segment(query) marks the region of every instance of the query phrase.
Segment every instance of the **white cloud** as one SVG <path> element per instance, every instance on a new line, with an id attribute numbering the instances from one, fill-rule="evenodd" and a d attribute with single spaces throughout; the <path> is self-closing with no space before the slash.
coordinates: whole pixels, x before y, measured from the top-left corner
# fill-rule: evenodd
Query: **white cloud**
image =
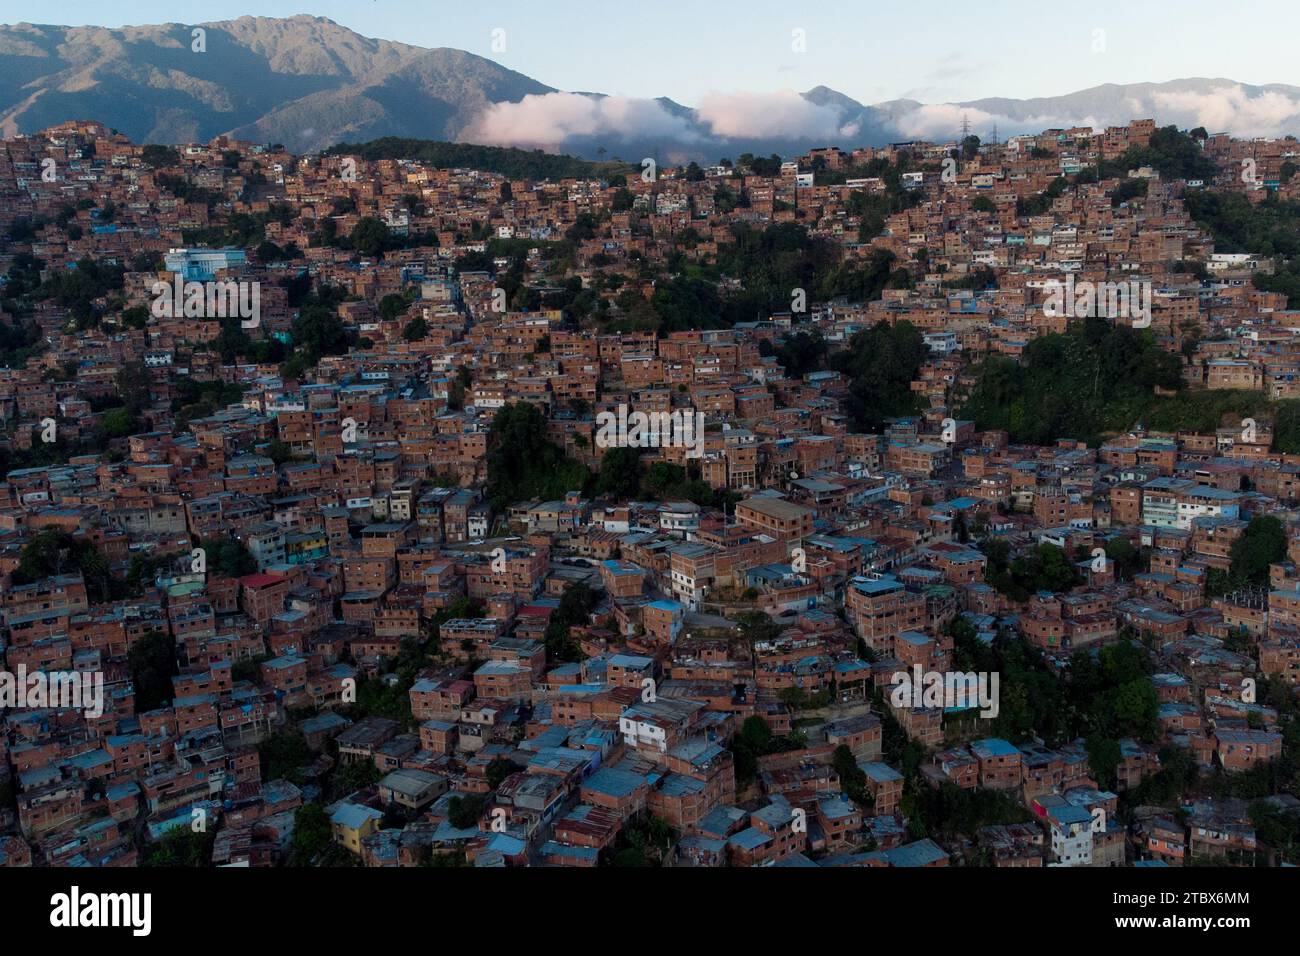
<path id="1" fill-rule="evenodd" d="M 897 116 L 893 122 L 900 133 L 908 137 L 942 142 L 957 139 L 964 119 L 968 121 L 974 134 L 986 139 L 996 125 L 1000 138 L 1021 133 L 1038 133 L 1045 129 L 1083 127 L 1102 128 L 1103 124 L 1094 116 L 1037 116 L 1019 119 L 974 108 L 946 103 L 923 105 Z"/>
<path id="2" fill-rule="evenodd" d="M 841 128 L 838 110 L 809 101 L 796 92 L 787 90 L 773 93 L 713 92 L 704 95 L 696 112 L 697 118 L 709 127 L 713 135 L 735 138 L 786 138 L 831 139 L 856 133 L 855 123 Z"/>
<path id="3" fill-rule="evenodd" d="M 689 142 L 697 137 L 685 120 L 670 113 L 657 101 L 616 96 L 596 97 L 564 92 L 525 96 L 519 103 L 496 103 L 484 110 L 460 135 L 460 140 L 479 144 L 549 149 L 557 148 L 571 138 L 604 136 L 619 139 L 644 136 Z"/>
<path id="4" fill-rule="evenodd" d="M 1098 131 L 1108 126 L 1121 126 L 1140 118 L 1155 118 L 1159 125 L 1174 125 L 1185 129 L 1202 126 L 1211 132 L 1226 131 L 1238 136 L 1280 136 L 1300 131 L 1300 100 L 1278 92 L 1264 92 L 1252 97 L 1241 85 L 1227 85 L 1208 91 L 1156 91 L 1145 97 L 1127 96 L 1120 107 L 1100 115 L 1040 115 L 1018 119 L 953 104 L 926 105 L 899 116 L 895 122 L 901 134 L 914 138 L 955 139 L 965 115 L 978 134 L 985 135 L 996 123 L 1000 135 L 1040 132 L 1048 128 L 1091 127 Z"/>
<path id="5" fill-rule="evenodd" d="M 954 138 L 959 134 L 963 121 L 968 121 L 973 128 L 984 128 L 996 121 L 993 114 L 977 109 L 961 107 L 954 104 L 931 104 L 918 107 L 900 115 L 894 121 L 900 133 L 912 138 L 936 139 L 942 141 Z"/>
<path id="6" fill-rule="evenodd" d="M 847 146 L 857 145 L 860 123 L 843 118 L 834 107 L 813 103 L 792 90 L 768 93 L 711 91 L 703 96 L 692 117 L 674 115 L 656 100 L 618 96 L 599 97 L 563 92 L 527 96 L 518 103 L 498 103 L 487 108 L 461 134 L 462 141 L 558 150 L 575 138 L 618 141 L 651 139 L 686 150 L 705 148 L 709 138 L 793 140 Z M 1203 126 L 1212 132 L 1227 131 L 1239 136 L 1276 136 L 1300 132 L 1300 99 L 1274 91 L 1251 96 L 1239 85 L 1225 85 L 1209 91 L 1163 91 L 1144 96 L 1130 95 L 1098 115 L 1036 115 L 1021 119 L 951 103 L 927 104 L 895 114 L 891 122 L 897 137 L 941 141 L 955 140 L 965 117 L 975 133 L 986 139 L 995 125 L 1000 137 L 1055 128 L 1088 127 L 1098 131 L 1110 125 L 1124 125 L 1136 118 L 1154 117 L 1160 125 Z"/>
<path id="7" fill-rule="evenodd" d="M 1253 98 L 1239 85 L 1219 87 L 1205 93 L 1190 91 L 1153 93 L 1152 100 L 1163 123 L 1174 123 L 1183 127 L 1203 126 L 1210 132 L 1229 131 L 1239 136 L 1277 136 L 1300 131 L 1300 99 L 1294 99 L 1278 92 L 1263 92 Z"/>
<path id="8" fill-rule="evenodd" d="M 624 140 L 645 137 L 687 144 L 698 143 L 708 134 L 726 138 L 782 138 L 833 141 L 858 135 L 859 123 L 841 124 L 838 110 L 810 102 L 792 90 L 773 93 L 713 92 L 706 94 L 694 114 L 698 125 L 671 113 L 655 100 L 615 96 L 601 98 L 563 92 L 527 96 L 517 103 L 498 103 L 487 108 L 459 135 L 461 140 L 484 144 L 556 149 L 574 137 L 605 137 Z"/>

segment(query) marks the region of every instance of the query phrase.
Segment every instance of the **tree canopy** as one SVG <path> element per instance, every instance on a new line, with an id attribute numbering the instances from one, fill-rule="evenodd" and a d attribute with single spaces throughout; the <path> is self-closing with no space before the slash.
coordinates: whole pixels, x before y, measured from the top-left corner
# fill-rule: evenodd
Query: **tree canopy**
<path id="1" fill-rule="evenodd" d="M 547 423 L 544 412 L 526 401 L 504 405 L 494 416 L 488 440 L 487 467 L 487 490 L 495 511 L 504 512 L 512 503 L 533 498 L 547 500 L 560 499 L 569 491 L 583 489 L 591 476 L 584 465 L 567 457 L 562 449 L 547 438 Z"/>
<path id="2" fill-rule="evenodd" d="M 920 398 L 911 389 L 911 384 L 929 351 L 919 330 L 909 322 L 901 321 L 892 326 L 883 322 L 854 334 L 847 349 L 832 356 L 831 367 L 849 377 L 849 393 L 845 406 L 856 431 L 877 432 L 883 428 L 886 418 L 910 415 L 920 411 Z"/>
<path id="3" fill-rule="evenodd" d="M 991 356 L 975 367 L 976 384 L 961 407 L 961 416 L 975 420 L 977 428 L 1006 430 L 1013 441 L 1049 445 L 1064 437 L 1096 444 L 1107 434 L 1130 428 L 1157 405 L 1156 388 L 1175 390 L 1182 386 L 1180 358 L 1160 347 L 1150 333 L 1101 318 L 1087 318 L 1070 324 L 1065 333 L 1044 335 L 1028 343 L 1020 362 L 1001 356 Z"/>

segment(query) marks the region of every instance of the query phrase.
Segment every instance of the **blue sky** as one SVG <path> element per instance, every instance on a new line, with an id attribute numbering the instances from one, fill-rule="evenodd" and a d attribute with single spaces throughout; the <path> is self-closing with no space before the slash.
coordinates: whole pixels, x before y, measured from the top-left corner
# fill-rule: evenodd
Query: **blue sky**
<path id="1" fill-rule="evenodd" d="M 905 97 L 932 103 L 995 96 L 1020 98 L 1061 94 L 1100 84 L 1158 81 L 1191 76 L 1225 77 L 1246 83 L 1300 83 L 1300 59 L 1295 53 L 1300 24 L 1300 3 L 1256 0 L 1243 4 L 1210 0 L 1094 0 L 1067 12 L 1036 0 L 897 2 L 823 0 L 814 4 L 746 0 L 728 5 L 675 0 L 610 5 L 562 0 L 422 0 L 315 0 L 311 2 L 216 0 L 67 0 L 48 6 L 0 0 L 0 22 L 56 22 L 69 25 L 215 21 L 250 14 L 280 16 L 304 13 L 327 17 L 364 34 L 425 46 L 450 46 L 478 53 L 554 87 L 642 97 L 665 95 L 690 106 L 710 91 L 770 92 L 825 84 L 866 103 Z M 806 52 L 793 52 L 794 30 L 804 30 Z M 492 50 L 493 30 L 504 30 L 505 52 Z"/>

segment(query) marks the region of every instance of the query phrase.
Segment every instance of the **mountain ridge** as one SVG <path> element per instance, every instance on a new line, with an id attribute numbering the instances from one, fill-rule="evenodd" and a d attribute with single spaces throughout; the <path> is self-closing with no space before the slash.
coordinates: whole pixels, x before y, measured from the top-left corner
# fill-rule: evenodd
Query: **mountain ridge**
<path id="1" fill-rule="evenodd" d="M 535 148 L 593 158 L 655 156 L 670 161 L 709 159 L 746 152 L 787 154 L 822 145 L 869 146 L 916 138 L 951 140 L 966 120 L 984 138 L 1057 127 L 1121 125 L 1136 117 L 1248 136 L 1300 132 L 1300 88 L 1283 84 L 1251 85 L 1220 77 L 1193 77 L 1156 83 L 1105 84 L 1057 96 L 1027 98 L 997 97 L 932 104 L 903 98 L 868 105 L 823 84 L 800 93 L 708 93 L 693 107 L 663 97 L 638 99 L 600 93 L 563 91 L 475 54 L 449 47 L 428 48 L 364 36 L 325 17 L 300 14 L 288 18 L 246 17 L 191 25 L 171 23 L 119 27 L 66 27 L 26 23 L 0 25 L 0 134 L 9 137 L 76 119 L 96 119 L 140 142 L 206 141 L 218 135 L 283 143 L 299 153 L 388 136 Z M 204 30 L 202 49 L 195 51 L 195 30 Z"/>

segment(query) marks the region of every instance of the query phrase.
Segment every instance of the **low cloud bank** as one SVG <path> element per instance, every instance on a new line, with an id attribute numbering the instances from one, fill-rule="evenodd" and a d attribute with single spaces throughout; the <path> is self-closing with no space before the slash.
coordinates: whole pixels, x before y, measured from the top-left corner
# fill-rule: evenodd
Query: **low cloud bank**
<path id="1" fill-rule="evenodd" d="M 849 147 L 863 145 L 861 117 L 843 114 L 832 106 L 816 104 L 793 90 L 766 93 L 708 92 L 690 113 L 676 113 L 654 99 L 614 96 L 603 97 L 561 92 L 526 96 L 518 103 L 498 103 L 486 108 L 460 136 L 461 141 L 556 151 L 573 139 L 608 140 L 613 147 L 620 142 L 655 140 L 687 149 L 709 145 L 721 140 L 797 140 Z M 1160 125 L 1176 125 L 1182 128 L 1204 127 L 1211 132 L 1226 131 L 1238 136 L 1279 136 L 1300 132 L 1300 99 L 1278 92 L 1251 94 L 1240 85 L 1226 85 L 1207 91 L 1157 91 L 1145 96 L 1130 96 L 1112 110 L 1098 114 L 1047 114 L 1017 117 L 949 103 L 923 105 L 877 120 L 891 138 L 945 141 L 956 137 L 965 118 L 975 133 L 986 138 L 995 126 L 1001 137 L 1051 128 L 1089 127 L 1094 129 L 1126 124 L 1134 118 L 1154 117 Z"/>

